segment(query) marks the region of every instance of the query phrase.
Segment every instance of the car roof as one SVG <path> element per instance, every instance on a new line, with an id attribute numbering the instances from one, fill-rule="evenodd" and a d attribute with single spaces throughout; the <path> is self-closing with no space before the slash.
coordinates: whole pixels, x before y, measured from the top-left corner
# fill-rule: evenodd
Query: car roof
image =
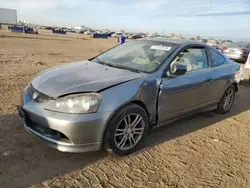
<path id="1" fill-rule="evenodd" d="M 204 43 L 192 40 L 184 39 L 167 38 L 165 37 L 145 37 L 147 38 L 136 39 L 139 40 L 143 40 L 154 41 L 167 42 L 177 44 L 183 44 L 187 45 L 192 44 L 197 44 L 205 46 L 209 46 L 205 44 Z"/>

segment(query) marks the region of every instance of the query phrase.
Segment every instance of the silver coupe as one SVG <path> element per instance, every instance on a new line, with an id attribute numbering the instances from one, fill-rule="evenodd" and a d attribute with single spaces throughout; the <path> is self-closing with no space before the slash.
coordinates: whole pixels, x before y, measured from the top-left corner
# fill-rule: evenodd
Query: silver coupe
<path id="1" fill-rule="evenodd" d="M 163 38 L 145 38 L 126 42 L 117 46 L 93 58 L 83 61 L 62 65 L 48 69 L 36 75 L 22 92 L 21 97 L 21 104 L 17 106 L 19 114 L 24 121 L 24 126 L 28 131 L 42 139 L 52 147 L 65 152 L 83 152 L 99 150 L 103 148 L 117 155 L 126 155 L 136 150 L 145 137 L 148 130 L 193 113 L 204 111 L 215 110 L 219 113 L 227 113 L 231 108 L 235 98 L 235 94 L 238 90 L 236 76 L 240 69 L 240 65 L 231 61 L 217 50 L 205 44 L 193 41 Z"/>

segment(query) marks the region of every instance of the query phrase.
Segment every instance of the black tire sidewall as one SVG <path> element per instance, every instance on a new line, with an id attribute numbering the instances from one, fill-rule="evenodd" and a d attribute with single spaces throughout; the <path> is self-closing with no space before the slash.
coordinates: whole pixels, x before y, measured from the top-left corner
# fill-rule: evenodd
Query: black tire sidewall
<path id="1" fill-rule="evenodd" d="M 233 105 L 235 98 L 235 88 L 232 84 L 231 87 L 230 85 L 224 93 L 218 105 L 218 107 L 217 111 L 222 114 L 226 113 L 230 111 Z M 233 89 L 233 100 L 231 105 L 229 109 L 225 110 L 223 106 L 223 101 L 226 93 L 229 89 Z"/>
<path id="2" fill-rule="evenodd" d="M 138 105 L 134 104 L 130 104 L 122 108 L 115 113 L 109 122 L 107 126 L 105 131 L 103 143 L 104 143 L 104 148 L 113 154 L 121 156 L 126 155 L 135 151 L 139 148 L 138 147 L 142 141 L 146 134 L 149 126 L 148 116 L 144 109 Z M 137 144 L 137 145 L 132 148 L 128 150 L 120 150 L 116 145 L 114 139 L 114 135 L 116 128 L 121 120 L 127 115 L 132 113 L 136 113 L 142 116 L 143 119 L 145 124 L 144 132 L 141 139 Z"/>

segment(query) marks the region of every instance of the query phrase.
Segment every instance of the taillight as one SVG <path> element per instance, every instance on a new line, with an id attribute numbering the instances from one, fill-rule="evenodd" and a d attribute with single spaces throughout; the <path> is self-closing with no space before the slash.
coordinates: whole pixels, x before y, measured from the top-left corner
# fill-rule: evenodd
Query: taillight
<path id="1" fill-rule="evenodd" d="M 222 50 L 223 51 L 227 50 L 227 48 L 225 47 L 223 47 Z"/>
<path id="2" fill-rule="evenodd" d="M 247 52 L 246 49 L 241 49 L 242 54 L 243 53 L 246 53 Z"/>
<path id="3" fill-rule="evenodd" d="M 236 78 L 237 77 L 237 73 L 234 73 L 233 76 L 233 78 Z"/>

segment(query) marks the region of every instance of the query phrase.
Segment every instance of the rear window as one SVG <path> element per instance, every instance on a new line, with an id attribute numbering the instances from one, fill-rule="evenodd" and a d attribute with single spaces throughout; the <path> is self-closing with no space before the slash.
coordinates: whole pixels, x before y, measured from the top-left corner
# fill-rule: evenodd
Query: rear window
<path id="1" fill-rule="evenodd" d="M 245 47 L 246 47 L 250 44 L 246 43 L 232 43 L 227 46 L 229 47 L 233 48 L 231 47 L 235 48 L 240 47 L 238 48 Z"/>

